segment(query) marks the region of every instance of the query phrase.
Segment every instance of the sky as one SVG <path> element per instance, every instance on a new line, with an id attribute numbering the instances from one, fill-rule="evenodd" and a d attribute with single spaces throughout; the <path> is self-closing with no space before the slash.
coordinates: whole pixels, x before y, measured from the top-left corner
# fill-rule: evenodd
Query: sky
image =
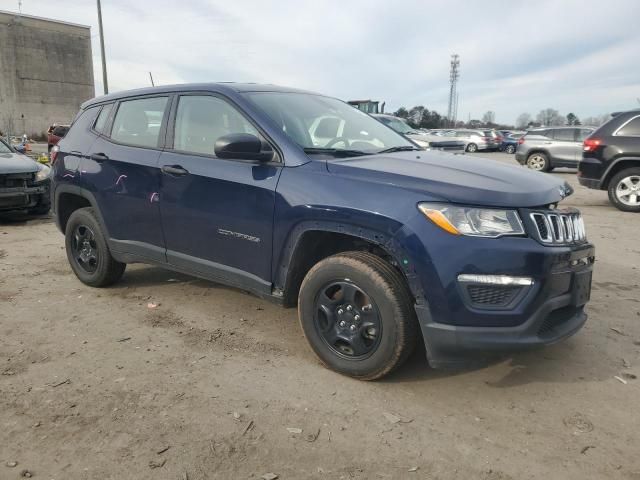
<path id="1" fill-rule="evenodd" d="M 148 86 L 150 70 L 157 85 L 190 82 L 229 81 L 269 83 L 305 89 L 345 99 L 372 99 L 386 102 L 386 111 L 418 105 L 447 114 L 450 54 L 460 54 L 460 66 L 458 119 L 479 118 L 490 109 L 498 122 L 513 123 L 523 111 L 535 115 L 544 108 L 555 108 L 565 115 L 571 111 L 582 118 L 640 106 L 640 0 L 546 0 L 512 1 L 350 0 L 102 0 L 107 66 L 110 91 Z M 22 13 L 91 26 L 96 94 L 103 92 L 96 5 L 94 0 L 22 0 Z M 0 0 L 0 10 L 18 11 L 18 0 Z"/>

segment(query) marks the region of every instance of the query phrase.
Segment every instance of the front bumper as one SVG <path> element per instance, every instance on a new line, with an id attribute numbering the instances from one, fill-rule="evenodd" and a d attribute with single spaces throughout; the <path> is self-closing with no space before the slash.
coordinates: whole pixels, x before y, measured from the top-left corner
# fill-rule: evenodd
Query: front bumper
<path id="1" fill-rule="evenodd" d="M 0 188 L 0 211 L 4 211 L 27 210 L 38 206 L 45 205 L 50 203 L 50 181 L 47 180 L 43 182 L 24 187 L 4 188 Z"/>
<path id="2" fill-rule="evenodd" d="M 412 262 L 412 272 L 407 275 L 416 297 L 415 309 L 424 339 L 429 362 L 434 368 L 461 367 L 489 358 L 500 352 L 512 352 L 555 343 L 576 333 L 584 324 L 587 318 L 584 308 L 589 299 L 595 250 L 592 244 L 547 246 L 532 238 L 518 237 L 506 237 L 490 239 L 449 235 L 420 217 L 412 226 L 415 230 L 413 234 L 403 238 L 406 229 L 396 238 L 410 250 L 407 254 Z M 534 283 L 512 296 L 501 305 L 493 303 L 492 291 L 478 298 L 490 300 L 483 304 L 475 303 L 457 277 L 463 274 L 526 277 L 532 279 Z"/>

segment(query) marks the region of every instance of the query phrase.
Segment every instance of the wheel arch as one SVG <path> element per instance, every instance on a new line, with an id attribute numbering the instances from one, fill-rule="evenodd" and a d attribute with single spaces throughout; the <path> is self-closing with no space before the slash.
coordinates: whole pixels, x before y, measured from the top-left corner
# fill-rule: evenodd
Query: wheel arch
<path id="1" fill-rule="evenodd" d="M 608 189 L 610 181 L 616 174 L 625 169 L 628 168 L 640 167 L 640 158 L 626 157 L 617 159 L 608 167 L 604 175 L 601 183 L 600 188 L 604 190 Z"/>
<path id="2" fill-rule="evenodd" d="M 103 230 L 109 239 L 109 236 L 95 197 L 91 192 L 76 185 L 60 185 L 55 189 L 54 196 L 54 204 L 55 220 L 60 232 L 65 233 L 66 225 L 72 213 L 80 208 L 92 207 Z"/>
<path id="3" fill-rule="evenodd" d="M 389 234 L 354 225 L 340 224 L 329 222 L 306 222 L 297 226 L 289 236 L 278 263 L 275 267 L 275 284 L 277 288 L 282 290 L 284 305 L 291 307 L 296 305 L 298 292 L 303 279 L 312 266 L 326 257 L 342 252 L 357 250 L 368 251 L 379 256 L 387 261 L 400 272 L 414 301 L 419 296 L 420 289 L 417 280 L 402 262 L 403 252 L 399 244 Z"/>

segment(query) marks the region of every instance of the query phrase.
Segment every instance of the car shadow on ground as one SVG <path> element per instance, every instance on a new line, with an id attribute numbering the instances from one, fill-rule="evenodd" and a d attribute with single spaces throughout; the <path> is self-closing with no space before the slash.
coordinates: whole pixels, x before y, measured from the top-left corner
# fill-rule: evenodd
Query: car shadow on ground
<path id="1" fill-rule="evenodd" d="M 40 215 L 28 214 L 20 212 L 9 212 L 5 213 L 0 213 L 0 227 L 4 226 L 19 227 L 32 225 L 38 223 L 47 223 L 52 221 L 52 217 L 48 214 Z"/>

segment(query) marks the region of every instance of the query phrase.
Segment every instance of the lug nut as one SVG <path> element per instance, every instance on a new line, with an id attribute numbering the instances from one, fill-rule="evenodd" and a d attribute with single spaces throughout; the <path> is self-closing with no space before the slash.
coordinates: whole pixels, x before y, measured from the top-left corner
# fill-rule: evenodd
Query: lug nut
<path id="1" fill-rule="evenodd" d="M 344 311 L 343 309 L 338 309 L 338 312 L 336 312 L 340 315 L 341 315 L 345 312 Z"/>
<path id="2" fill-rule="evenodd" d="M 356 331 L 356 327 L 355 325 L 351 325 L 350 328 L 351 331 L 354 332 Z"/>
<path id="3" fill-rule="evenodd" d="M 360 317 L 357 313 L 354 317 L 354 319 L 356 322 L 360 320 Z"/>
<path id="4" fill-rule="evenodd" d="M 353 310 L 353 307 L 350 305 L 349 304 L 346 308 L 346 310 L 350 312 L 351 311 Z"/>
<path id="5" fill-rule="evenodd" d="M 339 324 L 340 327 L 344 327 L 346 326 L 346 322 L 344 321 L 340 321 Z"/>

